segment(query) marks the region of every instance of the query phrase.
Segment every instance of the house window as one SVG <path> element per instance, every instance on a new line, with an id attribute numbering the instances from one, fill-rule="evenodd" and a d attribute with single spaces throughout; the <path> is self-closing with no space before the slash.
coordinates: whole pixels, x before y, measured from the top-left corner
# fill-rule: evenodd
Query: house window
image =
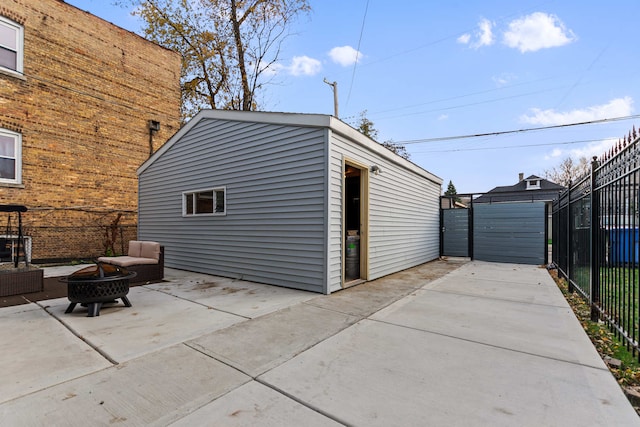
<path id="1" fill-rule="evenodd" d="M 183 193 L 183 216 L 210 215 L 226 215 L 226 187 L 219 187 L 213 189 L 188 192 Z"/>
<path id="2" fill-rule="evenodd" d="M 16 23 L 0 16 L 0 68 L 14 72 L 22 73 L 23 69 L 23 27 Z"/>
<path id="3" fill-rule="evenodd" d="M 540 189 L 540 181 L 538 180 L 528 180 L 527 183 L 527 190 L 532 189 Z"/>
<path id="4" fill-rule="evenodd" d="M 4 129 L 0 129 L 0 183 L 21 184 L 21 135 Z"/>

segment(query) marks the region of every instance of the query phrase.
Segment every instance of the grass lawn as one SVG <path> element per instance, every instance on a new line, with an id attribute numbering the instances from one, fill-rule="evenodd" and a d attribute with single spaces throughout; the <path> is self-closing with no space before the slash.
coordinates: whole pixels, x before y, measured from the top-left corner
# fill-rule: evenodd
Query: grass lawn
<path id="1" fill-rule="evenodd" d="M 640 363 L 637 356 L 627 347 L 626 342 L 617 337 L 615 333 L 610 330 L 605 322 L 593 322 L 590 318 L 591 311 L 588 302 L 577 292 L 569 293 L 567 281 L 557 277 L 557 270 L 550 272 L 593 344 L 636 409 L 640 413 L 640 401 L 635 400 L 633 396 L 640 395 Z M 617 360 L 621 363 L 608 363 L 610 359 Z"/>

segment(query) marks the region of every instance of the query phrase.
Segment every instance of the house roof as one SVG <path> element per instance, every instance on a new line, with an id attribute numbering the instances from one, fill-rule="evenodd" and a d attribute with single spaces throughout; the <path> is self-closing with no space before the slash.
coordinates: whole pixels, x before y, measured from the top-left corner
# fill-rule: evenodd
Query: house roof
<path id="1" fill-rule="evenodd" d="M 475 199 L 473 203 L 482 203 L 508 201 L 548 201 L 556 199 L 561 191 L 565 189 L 563 186 L 535 175 L 532 175 L 514 185 L 508 186 L 498 186 L 481 196 Z M 528 181 L 538 181 L 540 188 L 531 189 L 527 189 Z"/>
<path id="2" fill-rule="evenodd" d="M 202 120 L 211 119 L 296 126 L 326 128 L 335 133 L 342 135 L 355 143 L 372 151 L 388 160 L 414 172 L 438 184 L 442 185 L 442 179 L 412 162 L 403 158 L 360 132 L 347 124 L 330 115 L 294 113 L 268 112 L 228 110 L 217 110 L 207 109 L 201 111 L 188 122 L 138 168 L 137 175 L 141 174 Z"/>

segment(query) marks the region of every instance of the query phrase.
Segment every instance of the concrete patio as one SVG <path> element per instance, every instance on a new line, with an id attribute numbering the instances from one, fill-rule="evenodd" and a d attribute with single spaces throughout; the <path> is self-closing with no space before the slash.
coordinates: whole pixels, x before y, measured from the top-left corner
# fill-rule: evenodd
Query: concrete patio
<path id="1" fill-rule="evenodd" d="M 227 426 L 338 425 L 450 425 L 533 426 L 640 425 L 640 419 L 600 358 L 546 270 L 534 266 L 439 260 L 330 295 L 325 295 L 168 269 L 163 283 L 133 287 L 128 296 L 134 307 L 104 306 L 99 317 L 87 317 L 86 307 L 65 315 L 68 300 L 62 298 L 0 309 L 0 362 L 5 373 L 0 388 L 0 425 L 223 425 Z M 70 274 L 51 270 L 47 274 Z"/>

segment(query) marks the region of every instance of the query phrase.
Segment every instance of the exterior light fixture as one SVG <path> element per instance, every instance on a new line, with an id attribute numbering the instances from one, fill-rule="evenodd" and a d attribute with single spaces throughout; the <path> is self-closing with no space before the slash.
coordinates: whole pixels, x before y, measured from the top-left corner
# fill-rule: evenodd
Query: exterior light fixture
<path id="1" fill-rule="evenodd" d="M 370 171 L 375 175 L 379 175 L 381 172 L 380 166 L 374 165 L 372 167 L 371 165 Z"/>
<path id="2" fill-rule="evenodd" d="M 154 150 L 153 149 L 153 136 L 154 132 L 158 132 L 160 129 L 160 122 L 155 120 L 148 120 L 149 140 L 149 156 L 153 155 Z"/>
<path id="3" fill-rule="evenodd" d="M 160 130 L 160 122 L 155 120 L 149 120 L 148 123 L 148 127 L 150 132 L 155 131 L 157 131 L 156 132 Z"/>

